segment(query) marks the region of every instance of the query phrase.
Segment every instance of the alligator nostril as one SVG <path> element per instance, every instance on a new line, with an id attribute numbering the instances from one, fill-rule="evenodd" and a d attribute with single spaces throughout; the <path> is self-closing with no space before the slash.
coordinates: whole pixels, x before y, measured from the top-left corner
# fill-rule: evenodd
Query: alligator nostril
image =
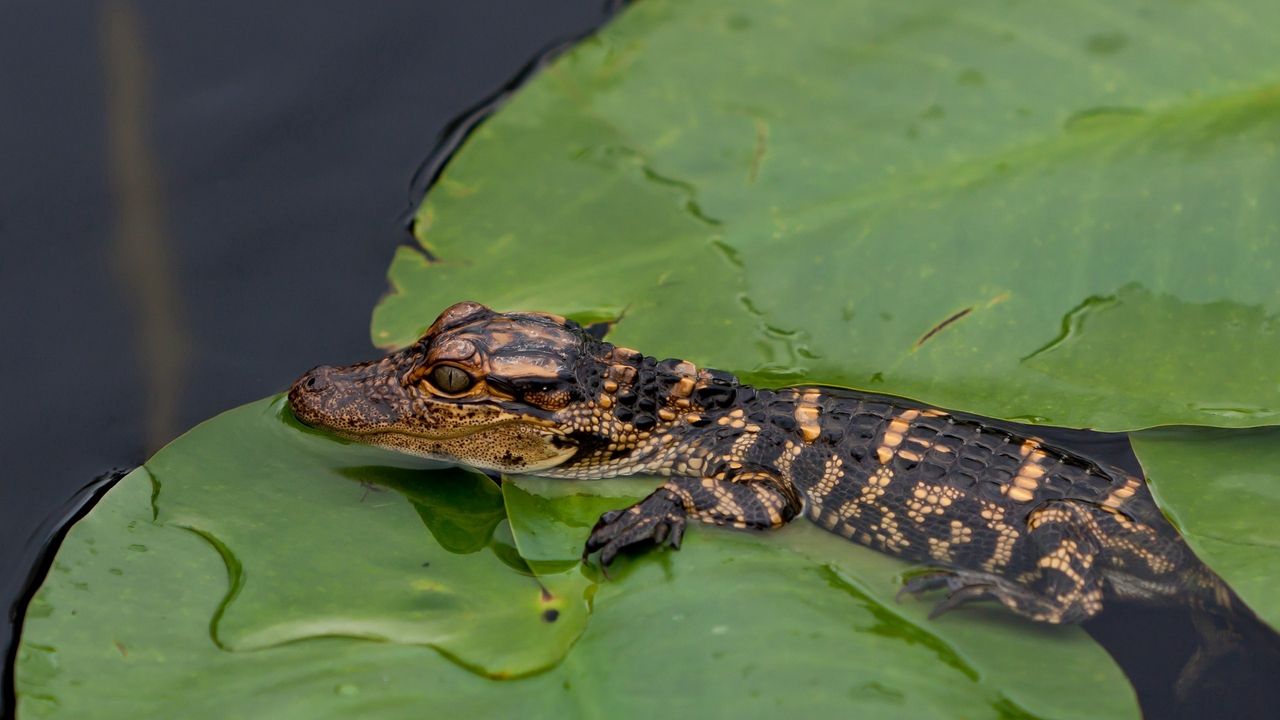
<path id="1" fill-rule="evenodd" d="M 322 391 L 327 388 L 329 384 L 326 379 L 314 373 L 307 377 L 303 384 L 303 385 L 306 390 L 315 392 Z"/>

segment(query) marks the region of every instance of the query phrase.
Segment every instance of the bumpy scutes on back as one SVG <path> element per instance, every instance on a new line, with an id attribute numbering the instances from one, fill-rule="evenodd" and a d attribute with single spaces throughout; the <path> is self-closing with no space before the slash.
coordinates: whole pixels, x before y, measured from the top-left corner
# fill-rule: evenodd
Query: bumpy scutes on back
<path id="1" fill-rule="evenodd" d="M 1030 428 L 928 407 L 902 398 L 817 387 L 759 389 L 741 385 L 734 376 L 677 359 L 661 360 L 595 339 L 574 322 L 547 313 L 500 313 L 467 301 L 448 308 L 415 344 L 371 363 L 313 369 L 293 384 L 289 402 L 300 420 L 357 441 L 488 470 L 569 478 L 601 478 L 637 473 L 665 474 L 669 480 L 641 503 L 603 516 L 586 545 L 606 564 L 624 547 L 653 542 L 678 546 L 686 518 L 740 528 L 776 528 L 801 515 L 850 540 L 934 568 L 906 584 L 910 592 L 948 591 L 937 612 L 975 600 L 994 599 L 1027 618 L 1049 623 L 1076 622 L 1100 613 L 1106 595 L 1145 602 L 1188 601 L 1225 610 L 1239 604 L 1224 583 L 1200 563 L 1157 508 L 1143 480 L 1039 440 Z"/>

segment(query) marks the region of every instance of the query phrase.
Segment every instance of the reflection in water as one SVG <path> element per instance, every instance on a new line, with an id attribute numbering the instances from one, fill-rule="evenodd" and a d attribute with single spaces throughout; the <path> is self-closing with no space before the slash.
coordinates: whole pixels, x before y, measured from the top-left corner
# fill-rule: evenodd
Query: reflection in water
<path id="1" fill-rule="evenodd" d="M 146 444 L 151 453 L 177 434 L 176 418 L 179 398 L 185 382 L 189 341 L 168 238 L 159 164 L 149 140 L 151 115 L 148 68 L 137 10 L 129 0 L 112 0 L 103 6 L 102 36 L 106 86 L 110 182 L 115 198 L 117 217 L 116 239 L 113 255 L 116 278 L 130 301 L 136 320 L 137 354 L 146 383 Z"/>
<path id="2" fill-rule="evenodd" d="M 1280 642 L 1274 632 L 1254 618 L 1237 615 L 1232 619 L 1233 627 L 1208 642 L 1203 641 L 1220 622 L 1205 612 L 1186 607 L 1156 607 L 1114 603 L 1083 627 L 1105 647 L 1135 685 L 1147 718 L 1210 718 L 1214 717 L 1259 718 L 1274 717 L 1275 708 L 1280 706 L 1280 689 L 1275 681 L 1280 675 Z"/>

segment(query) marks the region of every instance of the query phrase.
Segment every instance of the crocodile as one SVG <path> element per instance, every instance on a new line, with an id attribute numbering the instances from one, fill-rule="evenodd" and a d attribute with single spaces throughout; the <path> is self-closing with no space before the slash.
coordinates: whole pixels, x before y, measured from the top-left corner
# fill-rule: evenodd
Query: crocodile
<path id="1" fill-rule="evenodd" d="M 1239 599 L 1195 555 L 1158 509 L 1143 479 L 1036 438 L 1027 428 L 889 396 L 818 386 L 765 389 L 742 384 L 734 375 L 677 359 L 659 359 L 604 341 L 574 322 L 550 313 L 496 311 L 465 301 L 446 309 L 415 344 L 377 360 L 353 365 L 315 367 L 293 383 L 287 399 L 300 421 L 350 440 L 496 473 L 527 474 L 572 480 L 647 474 L 665 476 L 666 482 L 637 504 L 602 515 L 585 543 L 584 558 L 595 552 L 605 569 L 623 549 L 662 545 L 678 549 L 688 520 L 757 531 L 780 527 L 801 516 L 838 535 L 921 566 L 907 576 L 900 591 L 912 596 L 942 590 L 932 615 L 975 601 L 992 600 L 1031 620 L 1054 624 L 1079 622 L 1097 615 L 1111 599 L 1225 609 Z"/>

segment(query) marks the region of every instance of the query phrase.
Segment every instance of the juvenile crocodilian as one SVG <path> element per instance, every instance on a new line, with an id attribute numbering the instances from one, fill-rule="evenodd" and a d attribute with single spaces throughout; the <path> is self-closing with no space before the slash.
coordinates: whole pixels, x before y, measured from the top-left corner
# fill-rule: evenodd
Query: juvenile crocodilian
<path id="1" fill-rule="evenodd" d="M 415 344 L 378 360 L 344 367 L 317 366 L 290 389 L 289 402 L 299 420 L 351 440 L 491 471 L 572 479 L 606 478 L 639 473 L 667 476 L 666 483 L 637 504 L 601 516 L 585 546 L 607 566 L 622 548 L 653 543 L 679 547 L 687 519 L 737 528 L 775 529 L 801 516 L 844 538 L 926 566 L 905 583 L 905 593 L 946 590 L 934 614 L 970 601 L 993 599 L 1025 618 L 1051 623 L 1079 622 L 1100 612 L 1107 598 L 1225 609 L 1241 602 L 1193 553 L 1159 511 L 1142 479 L 1039 441 L 1012 426 L 890 397 L 819 387 L 763 389 L 743 385 L 732 375 L 675 359 L 661 360 L 598 340 L 573 321 L 548 313 L 498 312 L 465 301 L 448 308 Z"/>

